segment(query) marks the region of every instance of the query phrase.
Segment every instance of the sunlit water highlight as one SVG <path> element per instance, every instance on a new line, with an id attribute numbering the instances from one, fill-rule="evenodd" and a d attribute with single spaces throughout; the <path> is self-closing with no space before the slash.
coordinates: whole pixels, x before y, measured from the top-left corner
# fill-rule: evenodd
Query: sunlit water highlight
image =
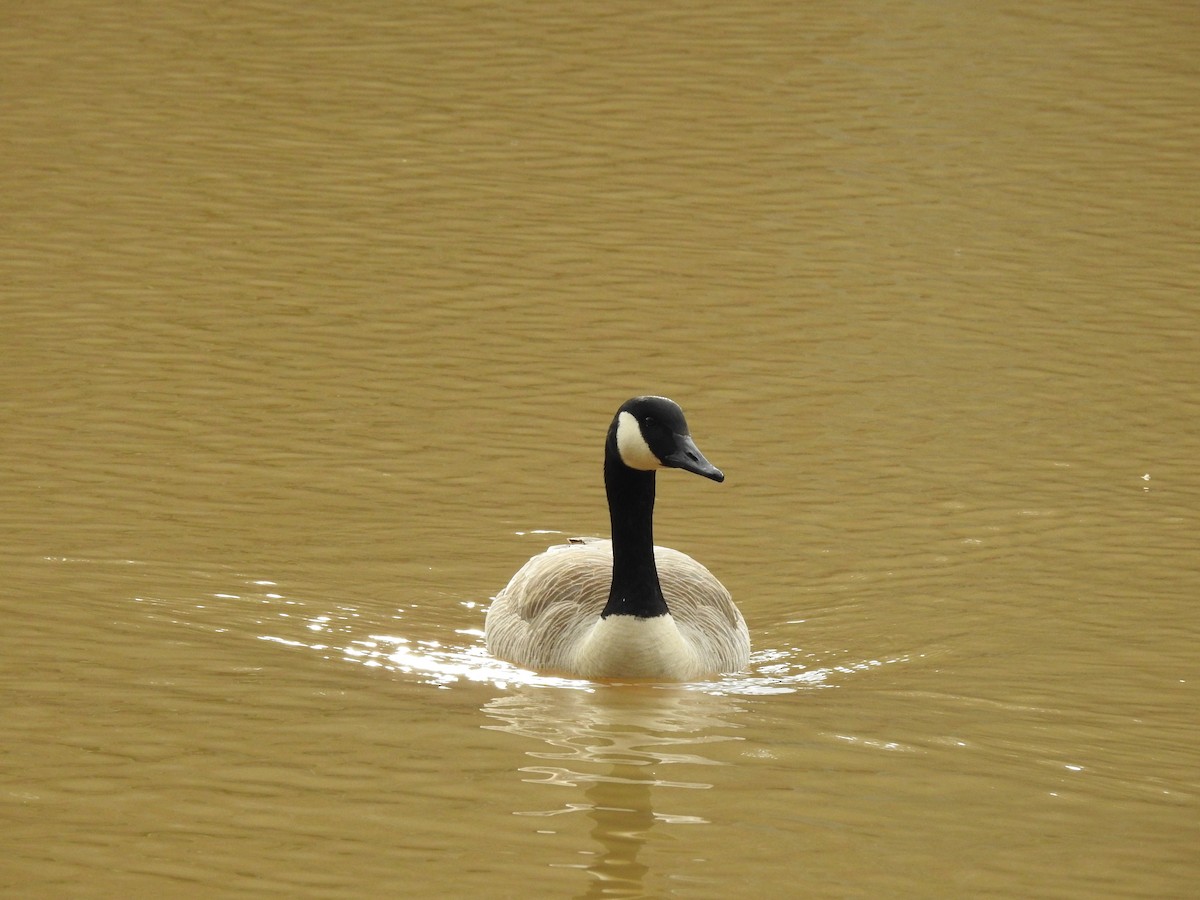
<path id="1" fill-rule="evenodd" d="M 335 612 L 312 614 L 280 612 L 275 622 L 292 626 L 286 630 L 257 635 L 261 640 L 315 651 L 328 658 L 391 671 L 442 689 L 461 682 L 489 683 L 500 689 L 516 686 L 550 687 L 568 690 L 595 691 L 600 685 L 591 681 L 538 674 L 490 656 L 485 648 L 483 630 L 476 628 L 454 628 L 455 640 L 414 639 L 394 634 L 372 632 L 362 637 L 354 636 L 357 611 L 339 607 Z M 881 666 L 903 662 L 905 657 L 885 660 L 863 660 L 830 666 L 812 666 L 800 661 L 805 656 L 801 648 L 764 648 L 753 652 L 747 672 L 727 675 L 715 680 L 675 685 L 671 688 L 721 695 L 767 695 L 834 686 L 838 677 L 863 673 Z M 461 603 L 462 609 L 479 615 L 479 604 L 467 600 Z M 286 603 L 292 602 L 277 594 L 267 594 L 269 599 Z M 234 599 L 229 595 L 218 595 L 218 599 Z"/>
<path id="2" fill-rule="evenodd" d="M 395 633 L 394 623 L 385 624 L 366 611 L 347 605 L 324 606 L 313 612 L 314 603 L 287 596 L 273 580 L 247 578 L 243 587 L 214 591 L 208 598 L 195 602 L 146 596 L 134 598 L 152 608 L 151 616 L 224 634 L 246 634 L 267 643 L 307 650 L 329 659 L 384 670 L 441 689 L 463 683 L 489 684 L 497 688 L 532 687 L 591 692 L 607 687 L 621 687 L 620 682 L 604 683 L 540 674 L 492 657 L 486 650 L 483 631 L 468 621 L 482 622 L 485 606 L 472 600 L 458 601 L 461 622 L 443 624 L 439 631 L 450 632 L 454 637 L 418 638 Z M 907 661 L 907 656 L 879 659 L 863 659 L 824 664 L 800 647 L 756 648 L 747 670 L 708 681 L 666 685 L 636 685 L 643 688 L 661 688 L 727 696 L 780 694 L 834 687 L 846 678 Z M 420 610 L 410 608 L 396 613 L 393 619 L 410 618 Z"/>

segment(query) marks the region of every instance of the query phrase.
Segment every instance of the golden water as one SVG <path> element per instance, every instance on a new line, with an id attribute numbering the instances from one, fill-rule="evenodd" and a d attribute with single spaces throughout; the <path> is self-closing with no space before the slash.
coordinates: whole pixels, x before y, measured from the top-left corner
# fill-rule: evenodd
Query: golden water
<path id="1" fill-rule="evenodd" d="M 1187 3 L 934 4 L 506 5 L 63 4 L 7 12 L 0 47 L 5 113 L 0 128 L 0 449 L 0 691 L 0 892 L 6 896 L 650 897 L 1186 897 L 1200 877 L 1200 562 L 1200 302 L 1200 19 Z M 640 391 L 676 397 L 724 485 L 667 472 L 660 480 L 656 537 L 699 558 L 733 590 L 756 647 L 750 671 L 711 684 L 628 688 L 528 676 L 485 656 L 480 634 L 485 603 L 527 557 L 565 535 L 605 533 L 599 465 L 603 432 L 617 404 Z"/>

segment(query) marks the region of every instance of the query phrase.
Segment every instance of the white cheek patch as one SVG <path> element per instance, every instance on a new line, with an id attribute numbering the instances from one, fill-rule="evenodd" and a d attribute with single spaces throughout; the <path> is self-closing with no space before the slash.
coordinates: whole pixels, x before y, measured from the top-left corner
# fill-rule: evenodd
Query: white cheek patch
<path id="1" fill-rule="evenodd" d="M 632 414 L 623 411 L 619 414 L 616 438 L 617 448 L 623 462 L 632 469 L 644 471 L 652 471 L 663 467 L 662 463 L 653 453 L 644 438 L 637 420 Z"/>

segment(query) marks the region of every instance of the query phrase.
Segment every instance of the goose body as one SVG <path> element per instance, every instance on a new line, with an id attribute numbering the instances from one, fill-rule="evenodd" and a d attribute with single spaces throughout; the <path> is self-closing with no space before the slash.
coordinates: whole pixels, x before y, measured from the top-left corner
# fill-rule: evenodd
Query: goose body
<path id="1" fill-rule="evenodd" d="M 613 540 L 584 540 L 554 547 L 528 561 L 497 596 L 488 611 L 485 628 L 488 650 L 494 655 L 529 669 L 587 678 L 687 681 L 739 670 L 749 662 L 749 635 L 743 618 L 725 587 L 702 565 L 682 552 L 653 545 L 652 521 L 657 468 L 681 468 L 720 482 L 725 476 L 703 457 L 691 438 L 681 410 L 672 401 L 659 397 L 636 397 L 621 406 L 607 433 L 604 469 Z"/>

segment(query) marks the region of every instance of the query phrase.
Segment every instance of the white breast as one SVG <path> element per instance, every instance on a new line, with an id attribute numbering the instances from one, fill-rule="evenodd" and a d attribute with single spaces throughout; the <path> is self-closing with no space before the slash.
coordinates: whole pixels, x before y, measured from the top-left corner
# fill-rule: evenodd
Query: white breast
<path id="1" fill-rule="evenodd" d="M 695 648 L 685 641 L 672 614 L 647 619 L 623 615 L 612 615 L 603 619 L 598 619 L 579 647 L 576 658 L 576 669 L 583 677 L 595 679 L 619 677 L 637 679 L 656 679 L 676 681 L 692 681 L 712 673 L 711 669 L 700 665 Z"/>

